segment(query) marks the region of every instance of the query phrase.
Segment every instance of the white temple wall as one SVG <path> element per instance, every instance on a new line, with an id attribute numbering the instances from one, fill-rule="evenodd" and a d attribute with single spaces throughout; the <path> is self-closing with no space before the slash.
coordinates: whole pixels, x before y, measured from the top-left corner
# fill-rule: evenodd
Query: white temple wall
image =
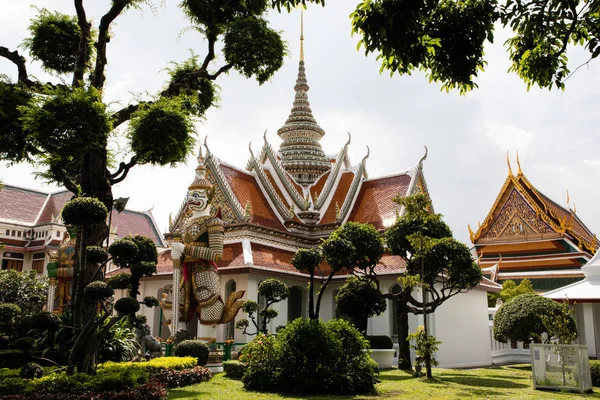
<path id="1" fill-rule="evenodd" d="M 454 296 L 437 308 L 434 314 L 434 326 L 430 332 L 441 342 L 436 357 L 442 368 L 486 366 L 492 364 L 491 349 L 489 338 L 489 321 L 487 303 L 487 291 L 474 289 L 468 292 Z"/>

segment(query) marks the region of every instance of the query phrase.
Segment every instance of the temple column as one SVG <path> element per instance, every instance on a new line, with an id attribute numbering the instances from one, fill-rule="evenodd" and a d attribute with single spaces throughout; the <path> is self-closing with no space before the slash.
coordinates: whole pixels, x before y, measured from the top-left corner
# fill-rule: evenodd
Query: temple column
<path id="1" fill-rule="evenodd" d="M 180 290 L 179 286 L 181 277 L 181 270 L 179 265 L 175 265 L 175 260 L 174 262 L 173 275 L 172 302 L 171 334 L 174 335 L 179 328 L 179 300 Z"/>
<path id="2" fill-rule="evenodd" d="M 56 288 L 58 283 L 56 279 L 52 278 L 49 281 L 48 290 L 47 307 L 47 311 L 51 313 L 54 311 L 54 302 L 56 294 Z"/>

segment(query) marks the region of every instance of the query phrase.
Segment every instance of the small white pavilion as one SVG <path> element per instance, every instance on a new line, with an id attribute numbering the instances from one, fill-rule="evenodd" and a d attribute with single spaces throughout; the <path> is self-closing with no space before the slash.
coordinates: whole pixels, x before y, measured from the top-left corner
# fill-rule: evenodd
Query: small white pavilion
<path id="1" fill-rule="evenodd" d="M 575 310 L 579 336 L 578 343 L 588 345 L 588 356 L 597 358 L 600 351 L 600 250 L 593 257 L 586 265 L 581 268 L 585 276 L 583 280 L 568 285 L 545 293 L 542 296 L 558 301 L 567 300 L 571 303 L 575 303 Z"/>

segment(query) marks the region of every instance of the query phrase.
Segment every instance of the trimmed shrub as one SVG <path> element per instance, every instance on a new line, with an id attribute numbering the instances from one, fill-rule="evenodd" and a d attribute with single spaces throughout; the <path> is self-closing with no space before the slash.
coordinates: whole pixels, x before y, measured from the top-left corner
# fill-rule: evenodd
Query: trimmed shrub
<path id="1" fill-rule="evenodd" d="M 4 398 L 8 395 L 18 395 L 23 394 L 28 384 L 28 380 L 21 378 L 17 376 L 15 377 L 4 377 L 4 375 L 0 381 L 0 393 L 1 393 L 0 397 Z"/>
<path id="2" fill-rule="evenodd" d="M 208 358 L 209 354 L 209 350 L 208 346 L 204 343 L 200 341 L 196 340 L 185 340 L 178 344 L 175 350 L 174 354 L 179 357 L 191 356 L 197 358 L 198 362 L 198 365 L 202 366 L 206 365 Z"/>
<path id="3" fill-rule="evenodd" d="M 591 376 L 592 385 L 595 387 L 600 387 L 600 360 L 589 360 Z"/>
<path id="4" fill-rule="evenodd" d="M 20 350 L 12 349 L 6 350 L 0 350 L 0 368 L 10 368 L 12 369 L 17 368 L 21 368 L 24 364 L 30 360 L 30 356 Z"/>
<path id="5" fill-rule="evenodd" d="M 97 246 L 87 246 L 86 249 L 86 258 L 88 262 L 95 263 L 101 263 L 107 260 L 108 259 L 108 255 L 107 251 L 103 247 Z"/>
<path id="6" fill-rule="evenodd" d="M 138 368 L 148 372 L 151 376 L 161 370 L 167 369 L 176 370 L 181 370 L 189 368 L 192 368 L 197 365 L 197 359 L 193 357 L 158 357 L 145 362 L 121 362 L 117 363 L 113 362 L 108 362 L 98 365 L 98 371 L 105 369 L 119 369 Z"/>
<path id="7" fill-rule="evenodd" d="M 178 371 L 166 369 L 162 370 L 152 377 L 165 384 L 167 388 L 183 387 L 208 381 L 212 378 L 212 372 L 207 368 L 199 366 L 195 366 L 194 368 L 186 369 Z"/>
<path id="8" fill-rule="evenodd" d="M 135 314 L 140 308 L 140 304 L 136 299 L 129 297 L 123 297 L 116 301 L 114 305 L 114 309 L 121 315 L 126 315 Z"/>
<path id="9" fill-rule="evenodd" d="M 106 282 L 102 281 L 93 281 L 87 285 L 84 289 L 84 296 L 94 299 L 99 301 L 113 296 L 114 292 L 112 288 L 108 286 Z"/>
<path id="10" fill-rule="evenodd" d="M 20 377 L 25 379 L 29 379 L 40 378 L 43 376 L 43 371 L 42 367 L 38 364 L 36 363 L 28 362 L 21 368 L 20 373 Z"/>
<path id="11" fill-rule="evenodd" d="M 122 272 L 124 273 L 119 273 L 111 277 L 107 280 L 107 284 L 112 288 L 116 290 L 119 289 L 129 289 L 131 284 L 131 279 L 132 275 L 129 273 Z"/>
<path id="12" fill-rule="evenodd" d="M 277 368 L 278 359 L 275 347 L 275 338 L 271 335 L 267 335 L 259 333 L 251 342 L 245 345 L 239 358 L 241 362 L 246 363 L 246 373 L 243 375 L 242 380 L 246 389 L 272 392 L 277 391 L 278 375 L 278 366 Z M 293 322 L 301 320 L 299 319 Z"/>
<path id="13" fill-rule="evenodd" d="M 186 330 L 184 329 L 180 329 L 178 330 L 177 330 L 174 336 L 174 344 L 176 345 L 185 340 L 189 340 L 193 339 L 194 336 Z"/>
<path id="14" fill-rule="evenodd" d="M 371 350 L 372 349 L 393 349 L 393 343 L 392 339 L 388 336 L 384 335 L 376 335 L 370 336 L 368 335 L 364 338 L 369 342 Z"/>
<path id="15" fill-rule="evenodd" d="M 223 368 L 227 378 L 241 380 L 246 371 L 247 367 L 245 363 L 235 360 L 231 360 L 223 362 Z"/>
<path id="16" fill-rule="evenodd" d="M 138 256 L 138 248 L 135 242 L 131 240 L 125 238 L 114 241 L 109 247 L 108 251 L 113 257 L 113 263 L 121 267 L 125 267 L 131 262 Z"/>
<path id="17" fill-rule="evenodd" d="M 48 330 L 50 331 L 54 331 L 58 329 L 61 323 L 60 319 L 54 314 L 49 312 L 39 312 L 32 315 L 30 322 L 32 328 L 40 332 Z"/>
<path id="18" fill-rule="evenodd" d="M 62 217 L 65 225 L 72 225 L 93 224 L 103 222 L 106 218 L 108 214 L 108 211 L 105 205 L 99 200 L 95 198 L 85 197 L 80 197 L 72 200 L 65 204 L 62 211 Z"/>

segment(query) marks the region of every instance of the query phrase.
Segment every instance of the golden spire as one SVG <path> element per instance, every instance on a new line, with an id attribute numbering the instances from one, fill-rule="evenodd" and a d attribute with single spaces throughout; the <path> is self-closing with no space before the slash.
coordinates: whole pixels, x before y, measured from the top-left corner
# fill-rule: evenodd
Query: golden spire
<path id="1" fill-rule="evenodd" d="M 507 157 L 506 157 L 508 168 L 508 172 L 509 176 L 513 176 L 513 174 L 510 162 L 509 156 L 509 152 L 507 149 Z"/>
<path id="2" fill-rule="evenodd" d="M 518 149 L 516 151 L 516 160 L 518 167 L 518 176 L 523 175 L 523 174 L 520 163 Z"/>
<path id="3" fill-rule="evenodd" d="M 303 43 L 304 39 L 303 32 L 303 9 L 301 9 L 301 22 L 300 41 L 300 61 L 304 61 L 304 50 Z"/>

